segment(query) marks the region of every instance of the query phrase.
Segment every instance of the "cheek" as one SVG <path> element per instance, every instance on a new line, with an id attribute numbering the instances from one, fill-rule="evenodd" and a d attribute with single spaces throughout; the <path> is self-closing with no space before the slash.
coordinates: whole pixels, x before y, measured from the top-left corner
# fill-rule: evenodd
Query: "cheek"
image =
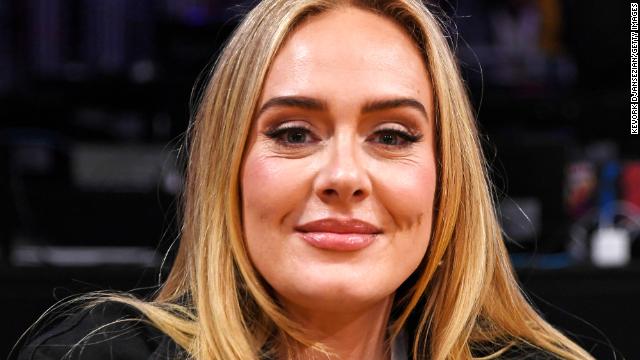
<path id="1" fill-rule="evenodd" d="M 241 190 L 243 202 L 243 212 L 247 225 L 251 225 L 251 221 L 257 218 L 258 220 L 264 216 L 262 214 L 267 213 L 273 209 L 277 208 L 273 202 L 272 198 L 276 192 L 263 191 L 268 188 L 274 177 L 274 169 L 266 165 L 264 160 L 250 154 L 245 160 L 243 169 Z M 256 186 L 263 183 L 266 186 Z"/>
<path id="2" fill-rule="evenodd" d="M 248 153 L 244 162 L 241 181 L 243 224 L 245 239 L 251 258 L 276 257 L 283 251 L 281 240 L 287 233 L 288 220 L 304 200 L 307 190 L 303 167 L 290 159 L 264 156 L 260 152 Z"/>
<path id="3" fill-rule="evenodd" d="M 241 181 L 243 227 L 245 240 L 249 255 L 255 265 L 261 268 L 260 260 L 273 253 L 272 244 L 267 240 L 272 237 L 267 235 L 277 229 L 277 212 L 281 210 L 282 204 L 279 195 L 283 192 L 278 189 L 279 183 L 274 180 L 278 178 L 276 167 L 269 166 L 269 161 L 254 154 L 249 153 L 244 162 Z"/>
<path id="4" fill-rule="evenodd" d="M 258 152 L 248 154 L 244 161 L 241 179 L 242 205 L 244 238 L 249 257 L 258 272 L 272 287 L 280 289 L 292 282 L 297 276 L 291 272 L 299 271 L 298 267 L 290 265 L 291 257 L 291 250 L 283 239 L 287 238 L 287 221 L 304 200 L 304 196 L 307 192 L 303 168 L 294 160 L 263 156 Z"/>
<path id="5" fill-rule="evenodd" d="M 291 181 L 296 178 L 289 175 L 283 167 L 276 165 L 278 159 L 266 158 L 250 154 L 245 160 L 242 179 L 243 209 L 248 221 L 255 220 L 262 220 L 279 215 L 284 211 L 290 208 L 293 203 L 291 197 L 287 195 L 291 189 L 295 187 L 295 183 Z"/>
<path id="6" fill-rule="evenodd" d="M 417 166 L 405 169 L 403 176 L 389 177 L 387 197 L 383 200 L 396 228 L 396 232 L 391 245 L 395 250 L 394 263 L 398 265 L 393 268 L 399 282 L 404 281 L 415 271 L 423 259 L 428 247 L 431 236 L 433 213 L 433 202 L 435 193 L 436 181 L 435 166 Z"/>
<path id="7" fill-rule="evenodd" d="M 432 161 L 425 164 L 408 164 L 404 166 L 400 166 L 394 171 L 387 171 L 385 177 L 381 179 L 381 186 L 385 190 L 381 192 L 381 201 L 396 225 L 399 231 L 419 231 L 423 233 L 430 230 L 432 218 L 433 201 L 435 192 L 436 180 L 435 166 Z"/>

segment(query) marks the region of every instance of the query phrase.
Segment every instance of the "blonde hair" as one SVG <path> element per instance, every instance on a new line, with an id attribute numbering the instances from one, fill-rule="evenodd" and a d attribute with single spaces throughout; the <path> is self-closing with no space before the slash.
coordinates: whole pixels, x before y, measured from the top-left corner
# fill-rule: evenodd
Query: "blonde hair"
<path id="1" fill-rule="evenodd" d="M 496 217 L 493 199 L 472 110 L 443 26 L 420 0 L 264 0 L 245 17 L 218 58 L 202 96 L 191 129 L 180 247 L 173 267 L 159 294 L 150 302 L 129 297 L 111 297 L 139 309 L 149 321 L 179 344 L 193 359 L 257 359 L 277 354 L 279 345 L 289 350 L 294 344 L 313 347 L 328 354 L 331 350 L 306 337 L 303 329 L 287 317 L 249 260 L 242 236 L 239 176 L 244 148 L 266 74 L 271 63 L 289 34 L 306 18 L 342 6 L 357 6 L 393 19 L 409 33 L 421 50 L 432 82 L 436 101 L 436 141 L 438 185 L 434 202 L 434 220 L 430 245 L 419 268 L 396 292 L 389 330 L 391 340 L 410 322 L 415 327 L 410 337 L 413 359 L 472 359 L 476 352 L 486 350 L 495 358 L 512 346 L 527 346 L 540 349 L 567 359 L 593 359 L 590 355 L 544 321 L 525 300 L 515 280 Z"/>

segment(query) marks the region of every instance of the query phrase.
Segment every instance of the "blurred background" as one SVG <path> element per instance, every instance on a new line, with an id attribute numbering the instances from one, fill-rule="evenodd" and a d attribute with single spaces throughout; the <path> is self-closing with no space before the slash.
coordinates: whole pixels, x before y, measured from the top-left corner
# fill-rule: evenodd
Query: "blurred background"
<path id="1" fill-rule="evenodd" d="M 142 295 L 149 293 L 169 267 L 177 235 L 176 202 L 182 186 L 184 158 L 180 150 L 189 119 L 192 88 L 251 3 L 217 0 L 0 0 L 0 280 L 4 284 L 0 296 L 3 322 L 0 339 L 0 356 L 7 354 L 22 332 L 52 303 L 67 296 L 93 290 L 132 290 Z M 523 288 L 548 320 L 574 338 L 599 359 L 639 359 L 640 285 L 640 135 L 630 135 L 629 92 L 629 3 L 621 1 L 535 0 L 437 0 L 451 27 L 450 41 L 457 51 L 478 117 L 509 249 Z"/>

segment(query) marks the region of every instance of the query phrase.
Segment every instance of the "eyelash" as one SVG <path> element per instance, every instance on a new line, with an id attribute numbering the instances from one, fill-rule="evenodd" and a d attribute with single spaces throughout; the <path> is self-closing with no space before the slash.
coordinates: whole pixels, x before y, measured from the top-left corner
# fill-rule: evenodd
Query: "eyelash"
<path id="1" fill-rule="evenodd" d="M 374 135 L 380 136 L 381 135 L 391 134 L 399 137 L 404 144 L 400 145 L 392 145 L 380 143 L 381 145 L 391 147 L 406 148 L 414 143 L 419 142 L 422 138 L 422 134 L 414 135 L 408 132 L 403 131 L 395 129 L 381 129 L 374 132 Z"/>
<path id="2" fill-rule="evenodd" d="M 277 143 L 284 146 L 289 147 L 298 147 L 304 145 L 304 143 L 288 143 L 282 139 L 282 135 L 283 135 L 294 130 L 305 134 L 305 136 L 310 136 L 311 132 L 310 130 L 303 127 L 297 126 L 284 126 L 282 127 L 273 129 L 266 131 L 265 135 L 272 139 Z"/>
<path id="3" fill-rule="evenodd" d="M 274 129 L 266 131 L 265 135 L 272 139 L 282 146 L 294 148 L 302 146 L 306 143 L 290 143 L 283 139 L 282 136 L 294 130 L 307 136 L 311 136 L 311 131 L 306 128 L 298 126 L 286 126 Z M 383 135 L 393 135 L 399 137 L 401 142 L 404 142 L 404 144 L 393 145 L 381 143 L 378 143 L 384 147 L 403 148 L 410 146 L 414 143 L 421 141 L 423 135 L 414 135 L 407 132 L 395 129 L 381 129 L 374 132 L 374 135 L 378 136 Z"/>

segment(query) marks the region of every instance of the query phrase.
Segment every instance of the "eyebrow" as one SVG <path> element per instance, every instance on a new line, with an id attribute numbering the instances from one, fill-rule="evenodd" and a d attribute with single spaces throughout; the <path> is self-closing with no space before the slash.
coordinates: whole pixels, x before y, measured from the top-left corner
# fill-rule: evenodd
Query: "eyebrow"
<path id="1" fill-rule="evenodd" d="M 413 98 L 406 98 L 396 98 L 379 100 L 375 100 L 367 102 L 363 107 L 361 111 L 363 113 L 368 113 L 372 112 L 388 110 L 396 108 L 406 107 L 413 108 L 417 110 L 423 114 L 428 121 L 429 118 L 425 106 L 419 101 Z"/>
<path id="2" fill-rule="evenodd" d="M 270 108 L 277 107 L 292 107 L 315 111 L 322 111 L 328 108 L 326 102 L 314 98 L 301 96 L 281 96 L 269 99 L 260 109 L 256 115 L 259 116 Z M 417 110 L 423 114 L 428 121 L 429 118 L 425 106 L 419 101 L 413 98 L 401 97 L 399 98 L 394 98 L 368 101 L 361 109 L 362 114 L 393 109 L 396 108 L 408 107 Z"/>
<path id="3" fill-rule="evenodd" d="M 270 108 L 275 107 L 291 107 L 304 109 L 308 110 L 319 111 L 326 110 L 327 106 L 325 102 L 319 100 L 314 98 L 299 96 L 281 96 L 272 98 L 265 103 L 260 109 L 257 114 L 259 116 L 263 113 Z"/>

